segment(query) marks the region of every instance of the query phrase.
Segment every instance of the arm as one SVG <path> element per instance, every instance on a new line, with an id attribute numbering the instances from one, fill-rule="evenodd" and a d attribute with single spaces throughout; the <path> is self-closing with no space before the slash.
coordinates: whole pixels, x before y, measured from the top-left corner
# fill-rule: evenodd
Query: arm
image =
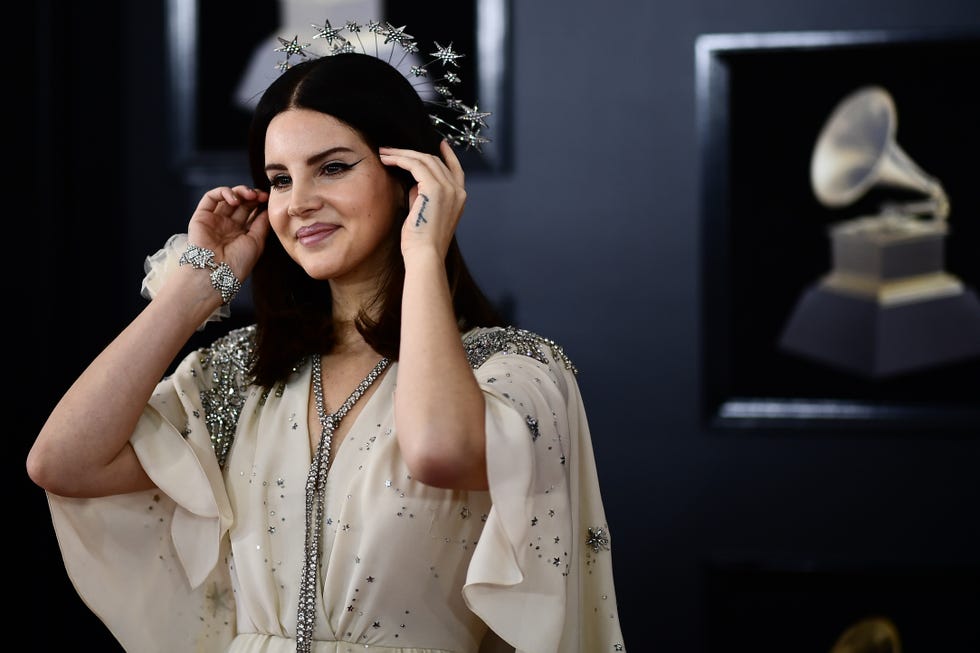
<path id="1" fill-rule="evenodd" d="M 400 353 L 395 404 L 396 431 L 400 448 L 413 477 L 432 486 L 461 489 L 487 489 L 485 446 L 485 406 L 483 396 L 463 349 L 454 311 L 444 260 L 465 202 L 462 167 L 448 144 L 443 142 L 442 153 L 446 163 L 436 157 L 406 150 L 381 148 L 382 162 L 409 170 L 419 184 L 411 192 L 412 206 L 403 227 L 401 247 L 406 269 L 403 294 Z"/>
<path id="2" fill-rule="evenodd" d="M 124 493 L 153 487 L 128 441 L 157 383 L 194 331 L 221 304 L 221 297 L 211 286 L 209 275 L 203 270 L 181 265 L 146 308 L 88 366 L 60 400 L 44 424 L 27 458 L 27 471 L 32 480 L 47 491 L 63 496 L 90 497 Z M 266 213 L 255 209 L 268 195 L 242 186 L 215 189 L 204 195 L 193 216 L 188 229 L 189 243 L 214 250 L 216 260 L 227 262 L 241 279 L 252 268 L 260 253 L 269 226 Z"/>

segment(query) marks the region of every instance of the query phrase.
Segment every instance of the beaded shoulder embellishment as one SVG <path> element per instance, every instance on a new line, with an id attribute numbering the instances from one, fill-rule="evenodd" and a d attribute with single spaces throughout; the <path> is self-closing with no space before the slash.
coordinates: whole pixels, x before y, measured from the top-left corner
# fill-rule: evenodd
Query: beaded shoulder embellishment
<path id="1" fill-rule="evenodd" d="M 533 358 L 546 365 L 550 363 L 546 351 L 550 351 L 552 357 L 574 373 L 578 373 L 577 369 L 560 345 L 551 340 L 526 330 L 508 326 L 470 335 L 464 338 L 463 343 L 468 360 L 472 368 L 477 369 L 493 355 L 498 353 L 519 354 Z"/>
<path id="2" fill-rule="evenodd" d="M 248 372 L 252 363 L 256 342 L 256 329 L 253 325 L 231 331 L 200 352 L 200 363 L 202 371 L 209 375 L 209 383 L 200 380 L 201 401 L 210 438 L 219 466 L 223 468 L 232 443 L 251 379 Z"/>

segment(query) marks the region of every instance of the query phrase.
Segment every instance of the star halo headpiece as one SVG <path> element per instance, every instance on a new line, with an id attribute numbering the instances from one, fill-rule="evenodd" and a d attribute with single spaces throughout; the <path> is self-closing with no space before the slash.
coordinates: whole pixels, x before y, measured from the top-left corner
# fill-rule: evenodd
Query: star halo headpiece
<path id="1" fill-rule="evenodd" d="M 481 145 L 491 141 L 480 132 L 488 128 L 486 120 L 492 113 L 479 111 L 476 103 L 469 107 L 453 95 L 452 87 L 460 83 L 461 79 L 454 69 L 460 68 L 457 60 L 465 56 L 454 50 L 452 42 L 445 47 L 435 42 L 435 52 L 427 53 L 432 59 L 411 65 L 407 73 L 402 68 L 406 58 L 418 56 L 420 49 L 413 36 L 405 33 L 405 26 L 395 28 L 390 22 L 369 21 L 365 26 L 350 20 L 341 28 L 334 28 L 328 19 L 322 25 L 310 25 L 315 31 L 313 40 L 322 39 L 330 50 L 324 55 L 308 52 L 312 43 L 300 43 L 298 34 L 291 40 L 277 37 L 282 46 L 274 50 L 285 54 L 285 59 L 275 65 L 282 73 L 292 66 L 291 57 L 330 56 L 343 53 L 358 52 L 384 60 L 405 75 L 427 105 L 433 108 L 430 118 L 435 128 L 450 144 L 480 151 Z M 362 26 L 373 36 L 373 53 L 367 48 L 361 38 Z M 434 72 L 437 63 L 440 67 L 439 73 Z M 439 116 L 436 111 L 442 112 L 446 117 Z"/>

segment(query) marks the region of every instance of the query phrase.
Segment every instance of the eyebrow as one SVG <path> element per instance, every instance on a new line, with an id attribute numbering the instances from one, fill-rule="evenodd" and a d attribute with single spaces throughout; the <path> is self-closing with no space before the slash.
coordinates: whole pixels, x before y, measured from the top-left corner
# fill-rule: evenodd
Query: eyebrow
<path id="1" fill-rule="evenodd" d="M 311 166 L 325 159 L 338 153 L 354 153 L 353 149 L 343 146 L 336 146 L 313 155 L 306 159 L 306 165 Z M 283 164 L 272 162 L 268 162 L 265 167 L 265 171 L 276 170 L 283 170 L 287 167 Z"/>

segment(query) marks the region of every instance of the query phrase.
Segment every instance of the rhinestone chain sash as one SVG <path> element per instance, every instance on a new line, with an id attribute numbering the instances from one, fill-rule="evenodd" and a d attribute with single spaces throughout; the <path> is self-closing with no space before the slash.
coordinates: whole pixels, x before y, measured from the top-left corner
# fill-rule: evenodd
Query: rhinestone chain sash
<path id="1" fill-rule="evenodd" d="M 306 482 L 304 565 L 302 571 L 299 595 L 296 639 L 297 643 L 296 653 L 310 653 L 312 644 L 316 613 L 317 583 L 326 482 L 332 436 L 346 414 L 388 366 L 390 360 L 384 357 L 359 384 L 338 410 L 328 415 L 325 410 L 323 396 L 321 357 L 315 354 L 312 358 L 312 377 L 317 413 L 322 429 L 320 438 Z"/>

